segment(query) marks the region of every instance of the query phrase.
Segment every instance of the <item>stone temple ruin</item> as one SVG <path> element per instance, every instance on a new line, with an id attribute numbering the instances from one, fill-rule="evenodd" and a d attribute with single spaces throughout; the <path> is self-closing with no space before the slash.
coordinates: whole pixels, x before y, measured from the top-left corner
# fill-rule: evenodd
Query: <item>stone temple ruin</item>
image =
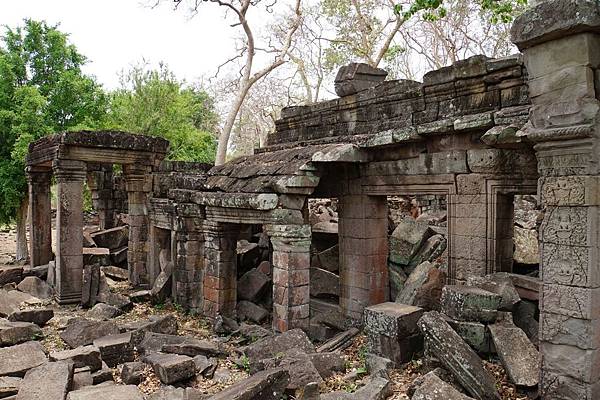
<path id="1" fill-rule="evenodd" d="M 600 399 L 599 351 L 600 267 L 598 224 L 600 201 L 599 145 L 600 141 L 600 6 L 592 0 L 550 0 L 536 4 L 514 22 L 511 38 L 523 53 L 498 60 L 477 56 L 426 74 L 422 83 L 404 80 L 383 82 L 384 72 L 353 64 L 337 76 L 340 99 L 284 109 L 266 148 L 219 166 L 163 161 L 169 144 L 161 139 L 119 132 L 67 132 L 33 142 L 26 165 L 30 183 L 31 269 L 49 263 L 48 280 L 59 303 L 93 305 L 99 299 L 98 267 L 87 261 L 103 256 L 122 260 L 126 250 L 128 278 L 138 297 L 169 296 L 184 308 L 220 322 L 240 313 L 239 300 L 254 300 L 248 293 L 267 290 L 273 331 L 286 332 L 299 328 L 314 335 L 327 335 L 328 326 L 364 327 L 372 352 L 403 364 L 425 346 L 425 354 L 448 369 L 471 397 L 482 399 L 500 398 L 488 373 L 482 370 L 478 354 L 497 351 L 515 385 L 538 388 L 543 399 Z M 514 195 L 537 195 L 545 213 L 540 229 L 540 278 L 513 273 Z M 388 201 L 391 196 L 426 196 L 446 207 L 445 249 L 427 245 L 436 232 L 419 224 L 402 223 L 389 239 Z M 316 243 L 324 234 L 309 218 L 312 199 L 335 199 L 338 215 L 336 277 L 315 254 Z M 83 231 L 82 194 L 86 179 L 103 232 L 109 231 L 106 246 L 88 247 L 89 235 Z M 532 310 L 530 322 L 540 329 L 523 333 L 507 313 L 522 299 L 539 301 L 539 319 Z M 264 251 L 271 263 L 240 276 L 240 239 L 255 251 Z M 402 294 L 390 296 L 390 262 L 411 267 Z M 447 398 L 461 398 L 436 375 L 427 374 L 412 398 L 423 399 L 425 387 L 436 385 L 448 391 Z M 56 254 L 52 253 L 50 187 L 52 175 L 57 183 Z M 415 305 L 415 295 L 419 290 L 438 305 Z M 522 371 L 523 362 L 507 346 L 507 336 L 531 370 Z M 440 269 L 427 261 L 448 255 Z M 539 367 L 537 349 L 528 340 L 539 335 Z M 118 213 L 128 214 L 124 226 L 117 222 Z M 315 297 L 322 292 L 328 295 L 329 302 Z M 112 166 L 123 166 L 119 175 Z"/>

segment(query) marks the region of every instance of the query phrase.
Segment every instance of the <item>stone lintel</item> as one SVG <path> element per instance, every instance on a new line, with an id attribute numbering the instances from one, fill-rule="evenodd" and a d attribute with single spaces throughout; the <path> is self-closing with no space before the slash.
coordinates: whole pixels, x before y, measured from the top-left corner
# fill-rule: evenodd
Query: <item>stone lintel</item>
<path id="1" fill-rule="evenodd" d="M 191 196 L 193 202 L 201 205 L 208 206 L 228 208 L 262 210 L 264 211 L 276 209 L 279 203 L 279 198 L 277 194 L 269 193 L 254 194 L 252 193 L 236 193 L 214 192 L 196 192 Z"/>

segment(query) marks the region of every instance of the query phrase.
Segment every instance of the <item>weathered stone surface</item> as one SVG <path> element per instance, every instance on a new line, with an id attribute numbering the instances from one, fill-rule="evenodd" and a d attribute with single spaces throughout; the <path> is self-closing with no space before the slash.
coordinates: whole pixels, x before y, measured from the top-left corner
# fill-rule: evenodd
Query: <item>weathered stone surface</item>
<path id="1" fill-rule="evenodd" d="M 136 385 L 140 383 L 145 379 L 144 375 L 144 371 L 146 367 L 145 363 L 139 362 L 128 362 L 122 365 L 120 376 L 123 382 L 127 385 Z"/>
<path id="2" fill-rule="evenodd" d="M 509 275 L 505 273 L 495 273 L 497 274 L 488 275 L 484 277 L 468 277 L 467 281 L 467 285 L 471 286 L 475 286 L 498 295 L 502 298 L 499 308 L 501 310 L 508 311 L 512 311 L 514 307 L 521 299 Z"/>
<path id="3" fill-rule="evenodd" d="M 47 358 L 42 345 L 37 342 L 28 342 L 6 348 L 0 348 L 0 376 L 23 376 L 27 370 L 38 366 L 47 361 Z"/>
<path id="4" fill-rule="evenodd" d="M 29 370 L 24 377 L 21 388 L 17 396 L 17 400 L 44 400 L 51 399 L 64 400 L 66 397 L 71 385 L 73 377 L 73 364 L 68 362 L 60 361 L 56 362 L 47 363 Z"/>
<path id="5" fill-rule="evenodd" d="M 411 399 L 414 400 L 469 400 L 471 398 L 461 393 L 452 386 L 441 379 L 433 372 L 430 372 L 422 377 L 420 384 L 414 393 Z"/>
<path id="6" fill-rule="evenodd" d="M 245 300 L 253 302 L 257 301 L 265 292 L 269 286 L 270 281 L 269 277 L 255 269 L 252 269 L 246 273 L 239 279 L 237 287 L 237 292 L 239 300 Z"/>
<path id="7" fill-rule="evenodd" d="M 8 283 L 17 283 L 21 282 L 23 270 L 23 266 L 0 266 L 0 287 Z"/>
<path id="8" fill-rule="evenodd" d="M 420 307 L 427 311 L 440 309 L 440 302 L 443 288 L 446 284 L 446 273 L 437 267 L 435 268 L 429 269 L 426 281 L 421 287 L 417 289 L 413 305 Z"/>
<path id="9" fill-rule="evenodd" d="M 196 375 L 196 369 L 195 364 L 192 358 L 187 356 L 176 354 L 152 353 L 145 356 L 144 361 L 152 365 L 154 371 L 163 384 L 170 384 L 190 379 Z"/>
<path id="10" fill-rule="evenodd" d="M 93 343 L 99 350 L 103 361 L 111 368 L 121 363 L 133 361 L 134 358 L 132 337 L 131 333 L 122 333 L 124 334 L 107 335 L 94 340 Z"/>
<path id="11" fill-rule="evenodd" d="M 5 346 L 10 346 L 36 339 L 43 334 L 38 325 L 27 322 L 12 322 L 4 319 L 0 319 L 0 347 Z"/>
<path id="12" fill-rule="evenodd" d="M 352 394 L 345 392 L 338 391 L 324 394 L 321 396 L 321 400 L 386 400 L 392 393 L 392 389 L 390 383 L 386 378 L 376 377 L 369 381 L 366 385 L 362 387 Z"/>
<path id="13" fill-rule="evenodd" d="M 534 345 L 537 345 L 539 341 L 539 323 L 535 316 L 539 312 L 538 307 L 534 302 L 523 300 L 515 306 L 513 313 L 513 318 L 515 325 L 523 330 Z M 563 326 L 562 322 L 558 324 L 558 326 Z"/>
<path id="14" fill-rule="evenodd" d="M 88 367 L 83 368 L 75 369 L 74 372 L 72 384 L 70 390 L 78 390 L 84 387 L 93 385 L 94 381 L 91 373 Z"/>
<path id="15" fill-rule="evenodd" d="M 118 327 L 114 322 L 106 321 L 93 321 L 84 319 L 75 321 L 67 326 L 68 327 L 59 335 L 70 347 L 74 348 L 85 345 L 89 345 L 96 339 L 109 335 L 114 335 L 120 332 Z"/>
<path id="16" fill-rule="evenodd" d="M 525 386 L 532 387 L 538 385 L 539 381 L 540 356 L 536 348 L 530 341 L 523 330 L 511 324 L 503 323 L 497 323 L 488 327 L 497 352 L 505 368 L 508 375 L 513 383 L 519 386 Z"/>
<path id="17" fill-rule="evenodd" d="M 310 271 L 310 295 L 316 297 L 323 297 L 340 296 L 340 279 L 339 275 L 323 269 L 313 267 Z"/>
<path id="18" fill-rule="evenodd" d="M 111 265 L 110 249 L 97 247 L 98 248 L 89 248 L 85 247 L 87 248 L 83 248 L 83 261 L 84 265 L 92 265 L 107 266 Z"/>
<path id="19" fill-rule="evenodd" d="M 241 349 L 246 356 L 253 362 L 265 359 L 280 357 L 288 351 L 292 349 L 297 348 L 307 353 L 314 353 L 315 349 L 309 338 L 307 336 L 301 329 L 292 329 L 274 337 L 262 339 Z"/>
<path id="20" fill-rule="evenodd" d="M 161 346 L 161 352 L 191 356 L 192 357 L 199 355 L 212 356 L 219 356 L 225 354 L 224 350 L 220 347 L 218 343 L 212 341 L 193 338 L 194 337 L 182 337 L 184 340 L 180 343 L 166 343 Z M 159 338 L 162 336 L 164 339 L 165 335 L 160 335 Z"/>
<path id="21" fill-rule="evenodd" d="M 43 301 L 26 293 L 21 292 L 16 290 L 8 290 L 0 289 L 0 317 L 5 317 L 15 312 L 19 311 L 22 306 L 33 306 L 38 305 Z"/>
<path id="22" fill-rule="evenodd" d="M 17 377 L 0 377 L 0 398 L 7 398 L 11 396 L 15 396 L 17 394 L 22 383 L 22 379 Z"/>
<path id="23" fill-rule="evenodd" d="M 50 299 L 53 295 L 53 290 L 48 284 L 37 277 L 33 276 L 29 276 L 24 279 L 17 285 L 17 289 L 22 292 L 27 293 L 35 297 L 42 299 Z"/>
<path id="24" fill-rule="evenodd" d="M 402 290 L 408 277 L 402 268 L 392 263 L 388 263 L 388 272 L 390 284 L 390 299 L 396 299 L 398 295 Z"/>
<path id="25" fill-rule="evenodd" d="M 136 339 L 136 347 L 139 352 L 143 354 L 147 352 L 156 352 L 162 350 L 163 346 L 170 345 L 177 345 L 185 343 L 188 339 L 188 338 L 184 336 L 163 334 L 151 332 L 145 332 L 142 337 L 138 342 Z"/>
<path id="26" fill-rule="evenodd" d="M 369 352 L 366 357 L 366 363 L 367 370 L 371 376 L 377 376 L 389 379 L 389 372 L 394 368 L 395 364 L 394 362 L 387 358 L 378 356 Z"/>
<path id="27" fill-rule="evenodd" d="M 279 367 L 285 369 L 289 374 L 289 381 L 287 387 L 288 390 L 296 390 L 303 387 L 312 382 L 322 383 L 322 378 L 319 372 L 315 366 L 311 361 L 310 355 L 297 348 L 292 348 L 276 357 L 261 360 L 258 364 L 251 365 L 257 370 L 267 370 Z"/>
<path id="28" fill-rule="evenodd" d="M 101 383 L 114 381 L 113 373 L 112 369 L 111 369 L 106 366 L 106 367 L 91 374 L 92 378 L 93 385 L 97 385 Z"/>
<path id="29" fill-rule="evenodd" d="M 102 360 L 100 356 L 100 352 L 98 348 L 92 345 L 75 348 L 71 350 L 67 350 L 50 353 L 49 357 L 51 361 L 64 361 L 69 360 L 74 363 L 74 368 L 90 367 L 88 368 L 93 372 L 102 368 Z"/>
<path id="30" fill-rule="evenodd" d="M 427 239 L 412 258 L 409 263 L 409 266 L 416 266 L 424 262 L 429 261 L 433 262 L 437 258 L 443 253 L 447 246 L 447 242 L 444 236 L 440 234 L 435 234 Z"/>
<path id="31" fill-rule="evenodd" d="M 122 310 L 116 307 L 103 303 L 97 303 L 93 308 L 86 313 L 89 318 L 100 320 L 109 320 L 114 318 L 122 314 Z"/>
<path id="32" fill-rule="evenodd" d="M 248 320 L 257 323 L 261 323 L 269 316 L 269 312 L 267 310 L 260 306 L 248 301 L 243 300 L 237 303 L 237 314 L 238 318 L 242 321 Z"/>
<path id="33" fill-rule="evenodd" d="M 525 229 L 515 226 L 513 239 L 515 248 L 514 255 L 513 255 L 515 262 L 522 264 L 540 264 L 540 259 L 539 248 L 537 231 L 534 229 Z"/>
<path id="34" fill-rule="evenodd" d="M 427 224 L 417 222 L 410 219 L 403 219 L 393 232 L 390 238 L 389 245 L 390 249 L 389 260 L 397 264 L 408 265 L 419 249 L 423 244 L 433 233 Z"/>
<path id="35" fill-rule="evenodd" d="M 462 321 L 487 322 L 492 322 L 496 320 L 498 308 L 502 299 L 499 295 L 475 287 L 451 285 L 446 285 L 442 291 L 441 306 L 441 311 L 445 314 L 454 319 Z"/>
<path id="36" fill-rule="evenodd" d="M 406 280 L 402 289 L 394 301 L 398 303 L 410 305 L 414 305 L 417 299 L 418 291 L 428 280 L 430 271 L 436 268 L 431 262 L 425 262 L 418 265 L 409 276 L 407 280 Z"/>
<path id="37" fill-rule="evenodd" d="M 166 314 L 168 315 L 150 316 L 148 320 L 144 320 L 124 325 L 123 328 L 127 331 L 131 331 L 133 336 L 134 344 L 138 345 L 140 341 L 144 339 L 146 333 L 150 332 L 171 335 L 177 335 L 178 323 L 174 314 Z"/>
<path id="38" fill-rule="evenodd" d="M 448 320 L 448 322 L 464 341 L 472 347 L 476 351 L 480 353 L 490 353 L 491 349 L 491 338 L 487 326 L 478 322 L 469 322 Z"/>
<path id="39" fill-rule="evenodd" d="M 210 400 L 279 400 L 288 384 L 289 379 L 289 375 L 287 371 L 279 368 L 259 372 L 244 380 L 240 381 L 221 392 L 211 397 Z"/>
<path id="40" fill-rule="evenodd" d="M 331 272 L 335 272 L 339 271 L 339 244 L 318 253 L 312 258 L 311 262 L 311 266 L 316 268 L 320 268 Z"/>
<path id="41" fill-rule="evenodd" d="M 128 273 L 127 269 L 121 268 L 114 266 L 103 266 L 99 268 L 102 273 L 106 274 L 104 275 L 112 279 L 120 281 L 123 281 L 128 279 Z"/>
<path id="42" fill-rule="evenodd" d="M 332 376 L 336 372 L 341 372 L 345 371 L 345 366 L 346 360 L 340 353 L 336 352 L 321 352 L 319 353 L 312 353 L 308 354 L 310 361 L 314 366 L 322 378 L 326 379 Z"/>
<path id="43" fill-rule="evenodd" d="M 100 399 L 121 400 L 144 400 L 144 398 L 136 386 L 132 385 L 114 385 L 105 383 L 105 384 L 94 386 L 88 386 L 76 391 L 69 392 L 66 400 L 96 400 Z"/>
<path id="44" fill-rule="evenodd" d="M 138 290 L 140 291 L 136 291 L 129 294 L 129 298 L 133 303 L 137 303 L 148 302 L 152 300 L 152 295 L 151 290 Z"/>
<path id="45" fill-rule="evenodd" d="M 386 71 L 382 69 L 376 68 L 364 63 L 350 63 L 350 64 L 343 66 L 339 69 L 335 79 L 335 88 L 336 94 L 341 97 L 352 95 L 375 86 L 384 81 L 387 75 Z"/>
<path id="46" fill-rule="evenodd" d="M 428 350 L 432 352 L 439 360 L 455 377 L 468 392 L 475 398 L 485 400 L 496 400 L 500 398 L 495 386 L 494 377 L 484 368 L 482 360 L 476 354 L 460 337 L 445 320 L 442 314 L 434 311 L 426 313 L 419 321 L 418 325 L 427 343 Z"/>
<path id="47" fill-rule="evenodd" d="M 29 322 L 34 323 L 39 326 L 44 326 L 49 320 L 53 318 L 55 312 L 51 309 L 32 309 L 30 310 L 16 311 L 8 316 L 8 320 L 11 321 Z"/>
<path id="48" fill-rule="evenodd" d="M 90 235 L 92 239 L 99 248 L 107 248 L 110 250 L 115 250 L 123 247 L 128 245 L 129 235 L 129 227 L 125 225 L 109 229 L 98 231 Z"/>

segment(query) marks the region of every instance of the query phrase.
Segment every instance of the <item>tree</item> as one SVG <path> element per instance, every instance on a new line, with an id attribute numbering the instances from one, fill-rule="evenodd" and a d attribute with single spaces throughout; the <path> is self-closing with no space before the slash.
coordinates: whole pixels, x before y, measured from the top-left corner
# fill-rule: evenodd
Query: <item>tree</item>
<path id="1" fill-rule="evenodd" d="M 25 172 L 25 157 L 29 143 L 51 133 L 66 130 L 101 119 L 105 111 L 106 99 L 102 90 L 93 78 L 82 73 L 81 67 L 87 61 L 68 40 L 67 34 L 60 32 L 56 26 L 50 26 L 43 22 L 27 19 L 22 27 L 7 28 L 0 42 L 0 223 L 17 222 L 17 260 L 28 258 L 26 231 L 28 193 Z"/>
<path id="2" fill-rule="evenodd" d="M 254 27 L 249 18 L 249 11 L 258 9 L 262 3 L 267 13 L 272 13 L 277 1 L 243 0 L 174 0 L 177 8 L 184 3 L 188 3 L 188 7 L 194 14 L 200 12 L 201 4 L 207 2 L 225 8 L 228 16 L 232 16 L 235 21 L 231 27 L 242 28 L 243 37 L 237 50 L 237 54 L 221 66 L 240 59 L 244 60 L 237 82 L 236 93 L 225 118 L 223 126 L 219 135 L 215 165 L 225 164 L 229 141 L 240 110 L 251 88 L 255 84 L 287 61 L 290 49 L 292 47 L 295 34 L 302 22 L 301 0 L 295 0 L 291 11 L 277 27 L 278 31 L 273 34 L 282 38 L 280 47 L 267 37 L 263 46 L 256 44 L 259 38 L 255 36 Z M 258 63 L 256 58 L 257 52 L 261 52 L 267 60 L 260 68 L 255 67 Z M 155 5 L 161 2 L 156 0 Z"/>
<path id="3" fill-rule="evenodd" d="M 205 91 L 198 88 L 185 86 L 183 82 L 178 81 L 165 65 L 161 65 L 157 70 L 147 70 L 143 67 L 135 67 L 121 77 L 122 88 L 110 94 L 110 108 L 107 118 L 102 124 L 104 128 L 121 130 L 162 137 L 170 141 L 169 159 L 189 161 L 213 162 L 216 150 L 215 132 L 217 127 L 218 118 L 213 105 L 213 101 Z"/>

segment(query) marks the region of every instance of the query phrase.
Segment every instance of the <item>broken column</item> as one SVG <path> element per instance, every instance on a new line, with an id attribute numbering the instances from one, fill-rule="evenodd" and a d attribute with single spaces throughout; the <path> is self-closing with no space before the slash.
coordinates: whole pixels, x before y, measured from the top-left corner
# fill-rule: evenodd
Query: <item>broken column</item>
<path id="1" fill-rule="evenodd" d="M 234 315 L 237 300 L 236 291 L 237 280 L 236 271 L 236 254 L 237 238 L 239 230 L 238 226 L 234 224 L 228 224 L 210 221 L 206 221 L 203 225 L 204 243 L 204 283 L 203 292 L 204 302 L 203 307 L 205 317 L 214 318 L 218 315 L 230 317 Z"/>
<path id="2" fill-rule="evenodd" d="M 130 164 L 124 166 L 124 174 L 128 199 L 129 238 L 128 249 L 128 265 L 130 282 L 134 287 L 149 288 L 153 283 L 146 267 L 147 259 L 147 246 L 149 225 L 148 210 L 148 195 L 152 188 L 152 168 L 146 165 Z"/>
<path id="3" fill-rule="evenodd" d="M 53 168 L 57 183 L 57 196 L 58 202 L 56 222 L 56 242 L 55 289 L 57 300 L 60 304 L 75 303 L 80 302 L 82 294 L 83 266 L 83 257 L 82 253 L 83 245 L 83 184 L 86 174 L 86 163 L 79 161 L 58 159 L 54 161 Z"/>
<path id="4" fill-rule="evenodd" d="M 581 0 L 553 0 L 540 2 L 515 20 L 512 30 L 512 40 L 523 52 L 528 73 L 530 97 L 533 105 L 525 132 L 530 140 L 535 142 L 540 177 L 539 184 L 542 206 L 546 211 L 540 234 L 543 283 L 540 305 L 541 313 L 540 350 L 542 359 L 541 392 L 546 399 L 600 399 L 600 369 L 597 364 L 600 357 L 600 248 L 598 237 L 600 162 L 598 148 L 600 105 L 598 98 L 598 71 L 600 65 L 600 10 L 597 1 Z"/>
<path id="5" fill-rule="evenodd" d="M 268 225 L 266 229 L 270 237 L 273 248 L 273 329 L 282 332 L 295 328 L 302 328 L 307 330 L 309 326 L 310 276 L 310 259 L 311 229 L 309 225 Z"/>
<path id="6" fill-rule="evenodd" d="M 46 168 L 42 168 L 30 166 L 26 169 L 28 178 L 29 190 L 30 258 L 30 264 L 32 268 L 38 266 L 48 264 L 53 258 L 51 243 L 51 207 L 50 190 L 52 169 Z"/>
<path id="7" fill-rule="evenodd" d="M 339 198 L 339 249 L 340 271 L 340 304 L 345 315 L 360 322 L 365 307 L 387 301 L 389 296 L 388 271 L 387 261 L 388 245 L 387 230 L 388 226 L 387 213 L 387 198 L 383 196 L 348 195 Z"/>

